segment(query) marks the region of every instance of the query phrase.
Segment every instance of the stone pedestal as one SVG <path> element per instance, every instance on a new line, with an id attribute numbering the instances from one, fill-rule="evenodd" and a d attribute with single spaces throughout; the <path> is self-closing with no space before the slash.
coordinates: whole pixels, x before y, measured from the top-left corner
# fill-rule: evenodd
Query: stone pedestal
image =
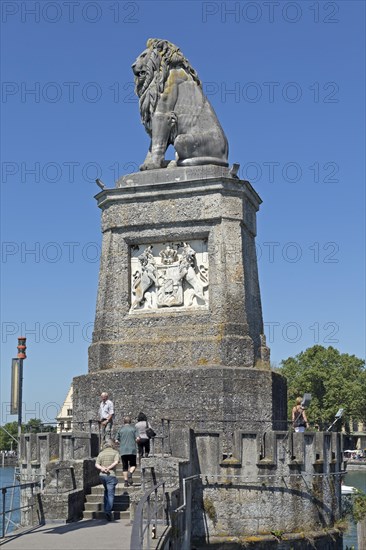
<path id="1" fill-rule="evenodd" d="M 184 458 L 184 470 L 177 470 L 170 489 L 177 503 L 169 510 L 173 522 L 180 521 L 170 535 L 172 549 L 189 550 L 197 540 L 203 549 L 208 541 L 234 548 L 250 542 L 258 550 L 280 542 L 272 533 L 286 533 L 286 548 L 306 546 L 297 542 L 299 529 L 306 529 L 318 550 L 328 548 L 328 531 L 340 515 L 340 440 L 331 434 L 291 434 L 287 429 L 286 379 L 270 370 L 269 353 L 264 337 L 255 245 L 256 216 L 261 200 L 249 183 L 233 177 L 229 169 L 216 166 L 201 166 L 148 171 L 122 177 L 115 189 L 105 189 L 96 196 L 102 212 L 103 244 L 93 342 L 89 349 L 89 374 L 73 378 L 73 413 L 76 422 L 85 422 L 96 417 L 100 392 L 107 391 L 115 406 L 115 431 L 128 413 L 135 420 L 140 410 L 145 413 L 157 433 L 151 454 L 144 466 L 157 479 L 171 482 L 169 471 L 164 464 L 169 452 L 175 465 Z M 332 548 L 340 548 L 340 537 L 332 532 Z"/>
<path id="2" fill-rule="evenodd" d="M 115 189 L 105 189 L 96 196 L 102 215 L 103 242 L 95 323 L 92 343 L 89 349 L 89 375 L 74 378 L 73 414 L 76 421 L 85 421 L 96 416 L 98 397 L 101 391 L 108 391 L 115 404 L 116 424 L 121 425 L 124 414 L 131 413 L 134 418 L 142 409 L 155 424 L 162 418 L 171 420 L 172 444 L 176 456 L 187 456 L 188 427 L 218 429 L 230 433 L 235 429 L 250 429 L 262 433 L 272 428 L 286 429 L 286 385 L 283 378 L 270 372 L 269 351 L 265 344 L 255 248 L 256 216 L 261 200 L 249 182 L 233 177 L 227 168 L 215 166 L 168 168 L 127 175 L 118 181 Z M 231 444 L 228 440 L 222 448 L 230 454 Z"/>
<path id="3" fill-rule="evenodd" d="M 269 351 L 265 344 L 254 239 L 256 234 L 256 214 L 261 201 L 249 182 L 232 177 L 228 168 L 214 166 L 202 166 L 155 170 L 128 175 L 118 180 L 116 189 L 106 189 L 96 196 L 102 215 L 103 240 L 98 295 L 93 341 L 89 351 L 89 373 L 107 369 L 140 368 L 219 367 L 269 368 Z"/>

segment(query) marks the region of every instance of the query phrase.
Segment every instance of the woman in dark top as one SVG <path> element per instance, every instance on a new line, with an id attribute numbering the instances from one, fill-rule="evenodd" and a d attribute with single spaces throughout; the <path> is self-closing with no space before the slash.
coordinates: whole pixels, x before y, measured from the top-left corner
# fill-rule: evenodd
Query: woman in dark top
<path id="1" fill-rule="evenodd" d="M 304 432 L 309 426 L 305 411 L 302 405 L 302 399 L 303 398 L 299 397 L 296 399 L 296 403 L 292 410 L 292 421 L 295 432 Z"/>

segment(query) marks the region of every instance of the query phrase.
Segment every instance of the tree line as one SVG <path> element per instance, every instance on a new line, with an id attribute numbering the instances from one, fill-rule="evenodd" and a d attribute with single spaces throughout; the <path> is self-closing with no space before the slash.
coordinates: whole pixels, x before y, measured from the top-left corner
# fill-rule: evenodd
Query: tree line
<path id="1" fill-rule="evenodd" d="M 291 413 L 296 397 L 301 396 L 305 393 L 311 393 L 312 399 L 307 412 L 307 417 L 312 424 L 318 423 L 321 430 L 325 429 L 334 421 L 336 413 L 340 408 L 345 409 L 342 418 L 336 429 L 340 429 L 340 422 L 345 426 L 346 432 L 350 430 L 351 422 L 366 422 L 366 376 L 365 361 L 353 355 L 341 353 L 333 347 L 326 348 L 320 345 L 316 345 L 295 356 L 282 361 L 279 368 L 275 370 L 287 379 L 288 389 L 288 418 L 291 419 Z"/>
<path id="2" fill-rule="evenodd" d="M 4 426 L 0 426 L 0 450 L 15 450 L 17 447 L 18 425 L 18 421 L 14 421 L 5 424 Z M 39 419 L 34 418 L 29 420 L 26 424 L 22 424 L 22 433 L 31 433 L 52 432 L 56 432 L 56 427 L 49 424 L 45 424 Z"/>

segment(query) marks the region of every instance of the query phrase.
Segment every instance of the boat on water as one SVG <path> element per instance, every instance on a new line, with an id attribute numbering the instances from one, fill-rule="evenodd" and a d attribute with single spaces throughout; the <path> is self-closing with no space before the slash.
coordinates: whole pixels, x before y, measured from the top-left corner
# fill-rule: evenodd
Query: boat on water
<path id="1" fill-rule="evenodd" d="M 348 449 L 343 451 L 343 456 L 345 461 L 346 460 L 366 462 L 366 454 L 363 450 L 359 449 Z"/>
<path id="2" fill-rule="evenodd" d="M 357 490 L 355 487 L 351 486 L 343 485 L 342 483 L 341 488 L 341 494 L 344 495 L 349 495 L 353 494 L 357 492 Z"/>
<path id="3" fill-rule="evenodd" d="M 364 450 L 360 450 L 356 449 L 352 450 L 343 450 L 343 457 L 345 465 L 347 470 L 366 470 L 366 453 Z"/>

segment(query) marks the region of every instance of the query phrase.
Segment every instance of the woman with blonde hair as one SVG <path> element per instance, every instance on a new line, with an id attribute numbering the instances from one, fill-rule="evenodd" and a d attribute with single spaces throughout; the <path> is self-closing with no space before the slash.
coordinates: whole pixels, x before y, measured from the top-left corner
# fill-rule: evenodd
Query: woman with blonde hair
<path id="1" fill-rule="evenodd" d="M 297 396 L 296 400 L 295 405 L 292 410 L 292 421 L 295 432 L 304 432 L 309 426 L 304 407 L 302 405 L 302 398 Z"/>

